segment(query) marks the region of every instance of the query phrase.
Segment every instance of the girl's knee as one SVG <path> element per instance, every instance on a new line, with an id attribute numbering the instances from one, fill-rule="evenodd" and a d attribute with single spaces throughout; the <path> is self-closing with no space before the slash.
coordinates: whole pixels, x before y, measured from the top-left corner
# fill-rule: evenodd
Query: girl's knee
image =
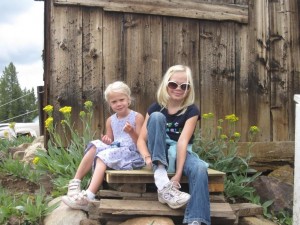
<path id="1" fill-rule="evenodd" d="M 194 177 L 197 176 L 203 176 L 204 174 L 207 175 L 207 168 L 205 164 L 201 163 L 197 163 L 196 165 L 191 166 L 189 170 L 190 176 Z"/>
<path id="2" fill-rule="evenodd" d="M 165 116 L 160 112 L 155 112 L 151 113 L 151 114 L 149 118 L 149 119 L 154 120 L 165 120 Z"/>

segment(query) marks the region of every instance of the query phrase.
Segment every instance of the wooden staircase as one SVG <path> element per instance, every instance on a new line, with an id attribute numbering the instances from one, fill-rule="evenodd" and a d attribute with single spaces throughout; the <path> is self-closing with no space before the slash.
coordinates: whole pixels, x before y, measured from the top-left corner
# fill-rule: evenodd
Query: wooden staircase
<path id="1" fill-rule="evenodd" d="M 106 181 L 109 187 L 100 191 L 100 196 L 101 200 L 95 209 L 89 212 L 89 218 L 110 221 L 125 221 L 126 219 L 143 216 L 163 216 L 172 218 L 177 225 L 182 224 L 184 209 L 178 209 L 174 210 L 169 207 L 158 202 L 156 189 L 154 186 L 153 172 L 150 170 L 144 169 L 140 170 L 132 170 L 128 171 L 124 170 L 106 170 Z M 216 170 L 208 169 L 209 185 L 211 204 L 211 215 L 212 225 L 222 224 L 223 225 L 231 225 L 236 221 L 236 217 L 229 203 L 226 203 L 223 196 L 225 173 Z M 187 187 L 187 178 L 184 176 L 181 182 L 183 188 Z M 173 173 L 168 175 L 172 177 Z"/>

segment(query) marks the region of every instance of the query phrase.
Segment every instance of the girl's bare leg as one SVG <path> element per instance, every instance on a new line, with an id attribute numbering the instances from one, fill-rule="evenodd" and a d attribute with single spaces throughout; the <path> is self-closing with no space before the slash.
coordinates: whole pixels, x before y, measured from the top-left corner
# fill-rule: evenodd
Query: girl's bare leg
<path id="1" fill-rule="evenodd" d="M 77 179 L 82 180 L 82 179 L 91 169 L 96 152 L 96 147 L 94 146 L 92 146 L 84 156 L 81 161 L 79 166 L 76 172 L 74 179 Z"/>
<path id="2" fill-rule="evenodd" d="M 107 168 L 107 167 L 100 158 L 97 158 L 96 165 L 92 178 L 90 185 L 89 184 L 88 190 L 95 194 L 96 194 L 98 190 L 104 179 L 105 172 Z"/>

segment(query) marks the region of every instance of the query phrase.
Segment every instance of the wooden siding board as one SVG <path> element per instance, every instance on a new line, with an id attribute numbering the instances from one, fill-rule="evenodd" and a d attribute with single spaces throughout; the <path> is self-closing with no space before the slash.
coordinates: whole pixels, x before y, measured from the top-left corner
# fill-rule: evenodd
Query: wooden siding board
<path id="1" fill-rule="evenodd" d="M 256 59 L 256 55 L 254 49 L 256 45 L 255 32 L 255 16 L 253 15 L 254 9 L 253 10 L 254 5 L 252 0 L 249 3 L 249 24 L 245 25 L 235 24 L 236 38 L 236 44 L 235 49 L 236 61 L 235 65 L 236 75 L 236 114 L 239 118 L 239 121 L 236 126 L 237 131 L 241 133 L 241 141 L 248 141 L 248 130 L 251 125 L 257 125 L 252 121 L 256 121 L 255 117 L 255 113 L 250 113 L 251 111 L 250 105 L 251 101 L 250 97 L 252 90 L 250 84 L 250 79 L 249 74 L 253 74 L 254 69 L 253 66 Z M 236 2 L 241 5 L 244 0 L 240 0 Z"/>
<path id="2" fill-rule="evenodd" d="M 64 0 L 53 0 L 57 4 L 67 4 L 74 5 L 91 6 L 102 7 L 106 11 L 149 14 L 157 15 L 170 16 L 190 18 L 222 21 L 223 20 L 230 21 L 234 21 L 242 23 L 248 23 L 248 9 L 245 5 L 223 4 L 214 4 L 202 3 L 190 1 L 186 1 L 183 5 L 181 1 L 165 1 L 167 0 L 156 1 L 154 5 L 152 1 L 136 1 L 124 2 L 108 0 Z"/>
<path id="3" fill-rule="evenodd" d="M 249 70 L 248 63 L 253 55 L 249 54 L 249 45 L 245 45 L 244 43 L 251 43 L 249 39 L 248 31 L 248 27 L 242 26 L 236 26 L 235 29 L 239 36 L 236 40 L 236 45 L 235 49 L 236 61 L 235 67 L 236 73 L 236 92 L 240 93 L 236 97 L 236 103 L 235 110 L 236 114 L 239 118 L 237 125 L 237 131 L 241 133 L 241 140 L 246 141 L 247 139 L 248 127 L 250 126 L 249 121 L 249 80 L 248 76 Z"/>
<path id="4" fill-rule="evenodd" d="M 205 113 L 213 112 L 215 115 L 215 119 L 214 123 L 207 123 L 206 121 L 204 125 L 216 127 L 217 120 L 221 119 L 230 114 L 235 113 L 235 60 L 234 51 L 235 47 L 234 28 L 234 24 L 230 23 L 223 24 L 212 22 L 203 22 L 200 32 L 201 38 L 200 44 L 201 52 L 206 53 L 201 56 L 201 69 L 203 84 L 201 98 L 201 104 L 202 112 Z"/>
<path id="5" fill-rule="evenodd" d="M 52 94 L 52 103 L 54 107 L 54 122 L 60 125 L 60 120 L 64 118 L 61 113 L 58 113 L 59 108 L 66 106 L 72 106 L 72 120 L 75 120 L 78 116 L 81 109 L 82 85 L 82 30 L 82 12 L 80 8 L 76 7 L 55 7 L 52 16 L 53 25 L 51 34 L 53 35 L 51 45 L 53 49 L 53 56 L 51 66 L 51 71 L 52 75 L 51 80 L 52 85 L 50 91 Z M 76 126 L 80 129 L 80 124 Z"/>
<path id="6" fill-rule="evenodd" d="M 270 107 L 270 79 L 269 74 L 267 68 L 269 68 L 269 54 L 266 43 L 269 37 L 269 19 L 268 0 L 255 0 L 255 6 L 256 6 L 254 14 L 256 17 L 256 37 L 257 41 L 256 45 L 257 59 L 256 63 L 257 69 L 256 73 L 253 73 L 251 78 L 253 83 L 251 97 L 254 101 L 253 100 L 253 105 L 254 113 L 256 113 L 257 117 L 256 125 L 260 128 L 260 132 L 258 136 L 259 141 L 265 141 L 267 142 L 271 140 Z"/>
<path id="7" fill-rule="evenodd" d="M 291 108 L 291 103 L 293 100 L 288 98 L 288 84 L 289 84 L 287 63 L 289 56 L 288 48 L 289 36 L 289 32 L 287 28 L 288 20 L 286 11 L 289 9 L 283 8 L 288 5 L 282 4 L 279 0 L 279 2 L 269 2 L 270 20 L 270 36 L 268 41 L 270 50 L 270 57 L 269 67 L 271 82 L 271 124 L 273 124 L 272 129 L 272 141 L 280 141 L 287 140 L 289 135 L 288 122 L 289 111 Z"/>
<path id="8" fill-rule="evenodd" d="M 162 58 L 162 28 L 161 17 L 155 16 L 143 16 L 135 14 L 125 14 L 124 21 L 124 53 L 126 81 L 131 88 L 132 92 L 133 102 L 134 109 L 144 114 L 145 114 L 150 104 L 156 100 L 155 95 L 162 76 L 161 64 Z"/>
<path id="9" fill-rule="evenodd" d="M 102 55 L 102 21 L 103 13 L 102 9 L 98 8 L 84 8 L 83 15 L 83 43 L 82 47 L 83 51 L 83 73 L 82 82 L 83 88 L 82 97 L 84 102 L 88 100 L 92 101 L 95 107 L 93 113 L 94 116 L 92 126 L 89 130 L 83 132 L 96 132 L 95 136 L 98 137 L 103 133 L 105 128 L 104 111 L 104 101 L 103 91 Z"/>
<path id="10" fill-rule="evenodd" d="M 291 0 L 293 1 L 288 1 L 290 11 L 287 11 L 289 18 L 288 25 L 289 23 L 289 30 L 290 38 L 289 47 L 290 57 L 288 61 L 288 74 L 290 78 L 289 81 L 289 99 L 294 99 L 294 94 L 300 93 L 300 46 L 300 14 L 299 16 L 300 10 L 300 2 L 296 0 Z M 295 120 L 295 102 L 291 102 L 291 105 L 287 106 L 292 108 L 289 112 L 289 136 L 288 140 L 294 140 L 295 134 L 295 126 L 294 128 Z"/>
<path id="11" fill-rule="evenodd" d="M 123 37 L 123 15 L 121 14 L 108 12 L 104 12 L 103 15 L 103 48 L 103 78 L 102 84 L 105 91 L 107 85 L 117 80 L 124 80 L 124 56 L 122 55 Z M 104 115 L 106 120 L 113 112 L 109 107 L 107 103 L 104 107 L 105 108 Z"/>
<path id="12" fill-rule="evenodd" d="M 163 21 L 163 57 L 164 73 L 171 66 L 179 64 L 186 65 L 190 67 L 192 71 L 195 88 L 195 102 L 200 108 L 200 94 L 201 92 L 199 66 L 199 24 L 197 20 L 187 19 L 182 19 L 165 17 Z"/>

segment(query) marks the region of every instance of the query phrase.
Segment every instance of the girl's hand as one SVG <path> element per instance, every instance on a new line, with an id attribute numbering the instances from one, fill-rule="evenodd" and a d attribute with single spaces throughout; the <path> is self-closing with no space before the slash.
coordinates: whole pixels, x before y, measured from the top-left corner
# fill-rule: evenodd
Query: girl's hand
<path id="1" fill-rule="evenodd" d="M 127 133 L 131 133 L 134 129 L 133 128 L 129 122 L 126 122 L 125 126 L 123 127 L 123 131 Z"/>
<path id="2" fill-rule="evenodd" d="M 181 176 L 177 174 L 175 174 L 171 179 L 171 181 L 175 181 L 179 183 L 180 183 L 181 179 Z"/>
<path id="3" fill-rule="evenodd" d="M 108 135 L 102 135 L 101 139 L 102 141 L 103 142 L 108 145 L 110 145 L 112 142 L 111 137 L 110 139 Z"/>
<path id="4" fill-rule="evenodd" d="M 144 159 L 146 166 L 146 168 L 151 169 L 152 169 L 152 161 L 151 156 L 146 156 Z"/>

